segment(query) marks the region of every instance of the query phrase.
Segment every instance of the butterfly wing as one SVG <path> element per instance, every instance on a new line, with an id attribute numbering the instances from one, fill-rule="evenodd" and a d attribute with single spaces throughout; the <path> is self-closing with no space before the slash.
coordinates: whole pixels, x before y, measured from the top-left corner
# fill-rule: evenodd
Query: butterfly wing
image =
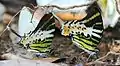
<path id="1" fill-rule="evenodd" d="M 79 5 L 87 4 L 93 2 L 94 0 L 93 1 L 89 0 L 36 0 L 37 4 L 40 6 L 47 6 L 45 5 L 49 6 L 54 5 L 59 7 L 66 8 Z"/>
<path id="2" fill-rule="evenodd" d="M 64 22 L 62 33 L 62 35 L 67 36 L 71 36 L 72 38 L 73 43 L 81 49 L 90 54 L 92 53 L 90 52 L 94 52 L 98 51 L 97 46 L 99 43 L 102 37 L 103 29 L 103 23 L 100 10 L 97 4 L 95 3 L 94 2 L 91 6 L 90 5 L 86 11 L 87 15 L 87 16 L 81 20 L 77 20 L 69 21 L 65 23 Z"/>
<path id="3" fill-rule="evenodd" d="M 37 26 L 31 33 L 27 34 L 28 35 L 24 37 L 21 41 L 21 42 L 24 46 L 25 47 L 29 49 L 36 50 L 40 52 L 41 53 L 46 53 L 50 51 L 50 47 L 52 42 L 53 36 L 54 38 L 55 25 L 53 16 L 50 14 L 45 14 L 40 21 Z"/>
<path id="4" fill-rule="evenodd" d="M 115 26 L 118 21 L 118 20 L 120 16 L 120 15 L 117 10 L 117 8 L 118 8 L 116 3 L 118 2 L 115 0 L 98 0 L 98 3 L 100 7 L 102 12 L 103 22 L 104 28 L 108 28 L 108 26 L 113 27 Z M 119 7 L 119 9 L 120 9 L 120 8 Z"/>
<path id="5" fill-rule="evenodd" d="M 32 13 L 30 11 L 27 7 L 23 7 L 20 13 L 18 25 L 18 31 L 21 36 L 24 36 L 24 34 L 28 33 L 33 30 L 34 30 L 38 23 L 38 20 L 35 20 L 34 18 L 32 19 Z M 31 22 L 31 18 L 32 20 Z"/>
<path id="6" fill-rule="evenodd" d="M 47 5 L 53 1 L 54 0 L 36 0 L 37 4 L 40 6 Z"/>
<path id="7" fill-rule="evenodd" d="M 103 23 L 100 10 L 97 4 L 95 3 L 94 3 L 88 8 L 87 15 L 83 20 L 84 21 L 82 21 L 84 26 L 81 27 L 81 34 L 77 33 L 79 34 L 74 34 L 73 37 L 73 42 L 77 44 L 77 46 L 81 47 L 81 48 L 90 54 L 92 53 L 90 52 L 97 52 L 98 51 L 97 46 L 99 43 L 102 37 L 103 29 L 104 31 L 103 27 Z"/>

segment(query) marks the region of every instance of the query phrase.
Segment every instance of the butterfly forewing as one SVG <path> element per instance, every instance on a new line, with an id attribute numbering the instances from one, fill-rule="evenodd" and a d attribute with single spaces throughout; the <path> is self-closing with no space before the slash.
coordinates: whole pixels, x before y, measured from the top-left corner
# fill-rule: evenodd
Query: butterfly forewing
<path id="1" fill-rule="evenodd" d="M 38 23 L 38 19 L 37 21 L 34 17 L 33 20 L 32 18 L 32 12 L 30 12 L 30 11 L 27 7 L 23 7 L 20 13 L 18 24 L 18 30 L 20 35 L 23 36 L 25 36 L 23 35 L 29 33 L 29 32 L 34 30 Z M 32 20 L 32 21 L 31 22 L 31 18 Z"/>

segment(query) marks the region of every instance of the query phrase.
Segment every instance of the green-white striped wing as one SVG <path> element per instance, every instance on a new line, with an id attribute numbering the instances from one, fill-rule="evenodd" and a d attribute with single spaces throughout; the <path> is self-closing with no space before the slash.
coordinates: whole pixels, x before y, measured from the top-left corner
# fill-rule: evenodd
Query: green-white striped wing
<path id="1" fill-rule="evenodd" d="M 40 21 L 37 26 L 33 31 L 31 31 L 24 36 L 20 42 L 20 43 L 24 45 L 24 47 L 27 47 L 25 48 L 30 49 L 38 51 L 41 53 L 46 53 L 50 51 L 51 47 L 52 40 L 54 36 L 55 26 L 54 18 L 53 18 L 52 14 L 45 14 Z"/>
<path id="2" fill-rule="evenodd" d="M 70 21 L 65 22 L 62 29 L 62 35 L 69 36 L 73 37 L 72 38 L 73 43 L 75 43 L 75 45 L 76 45 L 81 49 L 90 54 L 92 53 L 90 52 L 94 52 L 98 51 L 97 46 L 99 43 L 102 37 L 103 29 L 103 23 L 99 7 L 98 6 L 96 3 L 93 3 L 86 11 L 87 15 L 84 19 L 80 20 L 76 20 Z"/>

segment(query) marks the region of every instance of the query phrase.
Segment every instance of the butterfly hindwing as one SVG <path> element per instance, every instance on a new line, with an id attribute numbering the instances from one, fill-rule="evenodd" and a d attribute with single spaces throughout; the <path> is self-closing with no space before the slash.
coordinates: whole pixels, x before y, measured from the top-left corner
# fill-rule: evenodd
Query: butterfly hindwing
<path id="1" fill-rule="evenodd" d="M 96 52 L 98 51 L 97 46 L 99 43 L 102 37 L 103 29 L 103 23 L 102 18 L 99 7 L 98 7 L 96 3 L 92 3 L 94 4 L 92 5 L 87 9 L 89 9 L 89 12 L 86 13 L 88 13 L 87 18 L 86 17 L 84 21 L 83 19 L 83 23 L 85 26 L 86 27 L 85 30 L 81 35 L 82 36 L 77 36 L 80 34 L 73 35 L 73 41 L 77 43 L 79 46 L 80 47 L 84 49 L 86 49 L 84 50 L 90 54 L 92 53 L 89 51 Z M 88 32 L 87 34 L 86 36 L 86 32 Z M 91 10 L 91 13 L 90 11 Z"/>

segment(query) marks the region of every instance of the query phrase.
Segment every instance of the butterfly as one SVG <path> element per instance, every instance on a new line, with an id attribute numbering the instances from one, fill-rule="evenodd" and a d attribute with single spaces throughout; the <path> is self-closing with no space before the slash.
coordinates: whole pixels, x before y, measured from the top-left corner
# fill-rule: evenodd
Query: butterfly
<path id="1" fill-rule="evenodd" d="M 61 34 L 64 36 L 70 36 L 73 43 L 74 44 L 78 47 L 83 50 L 89 54 L 94 54 L 100 50 L 97 48 L 97 46 L 99 43 L 102 37 L 102 34 L 104 30 L 102 17 L 101 14 L 101 10 L 96 2 L 95 2 L 89 6 L 86 11 L 87 15 L 87 16 L 80 20 L 73 20 L 69 21 L 61 22 Z M 60 22 L 61 21 L 63 20 L 61 20 L 56 16 Z"/>
<path id="2" fill-rule="evenodd" d="M 95 52 L 99 51 L 97 47 L 97 46 L 99 43 L 102 37 L 102 34 L 104 30 L 103 26 L 103 22 L 99 7 L 98 6 L 96 3 L 94 3 L 90 6 L 89 6 L 87 10 L 86 9 L 87 16 L 81 20 L 71 21 L 70 22 L 68 21 L 65 23 L 62 29 L 62 34 L 65 35 L 71 35 L 73 43 L 86 52 L 90 54 L 94 53 Z"/>
<path id="3" fill-rule="evenodd" d="M 46 12 L 46 10 L 41 8 L 37 8 L 36 10 L 32 12 L 31 10 L 30 12 L 30 9 L 26 7 L 23 7 L 20 13 L 19 20 L 19 22 L 18 27 L 19 25 L 18 29 L 19 28 L 18 32 L 19 30 L 19 35 L 21 35 L 22 36 L 19 43 L 23 45 L 26 49 L 31 49 L 32 51 L 34 50 L 35 52 L 39 52 L 44 54 L 50 52 L 50 49 L 53 37 L 54 37 L 55 25 L 53 16 L 50 14 L 45 14 Z"/>

